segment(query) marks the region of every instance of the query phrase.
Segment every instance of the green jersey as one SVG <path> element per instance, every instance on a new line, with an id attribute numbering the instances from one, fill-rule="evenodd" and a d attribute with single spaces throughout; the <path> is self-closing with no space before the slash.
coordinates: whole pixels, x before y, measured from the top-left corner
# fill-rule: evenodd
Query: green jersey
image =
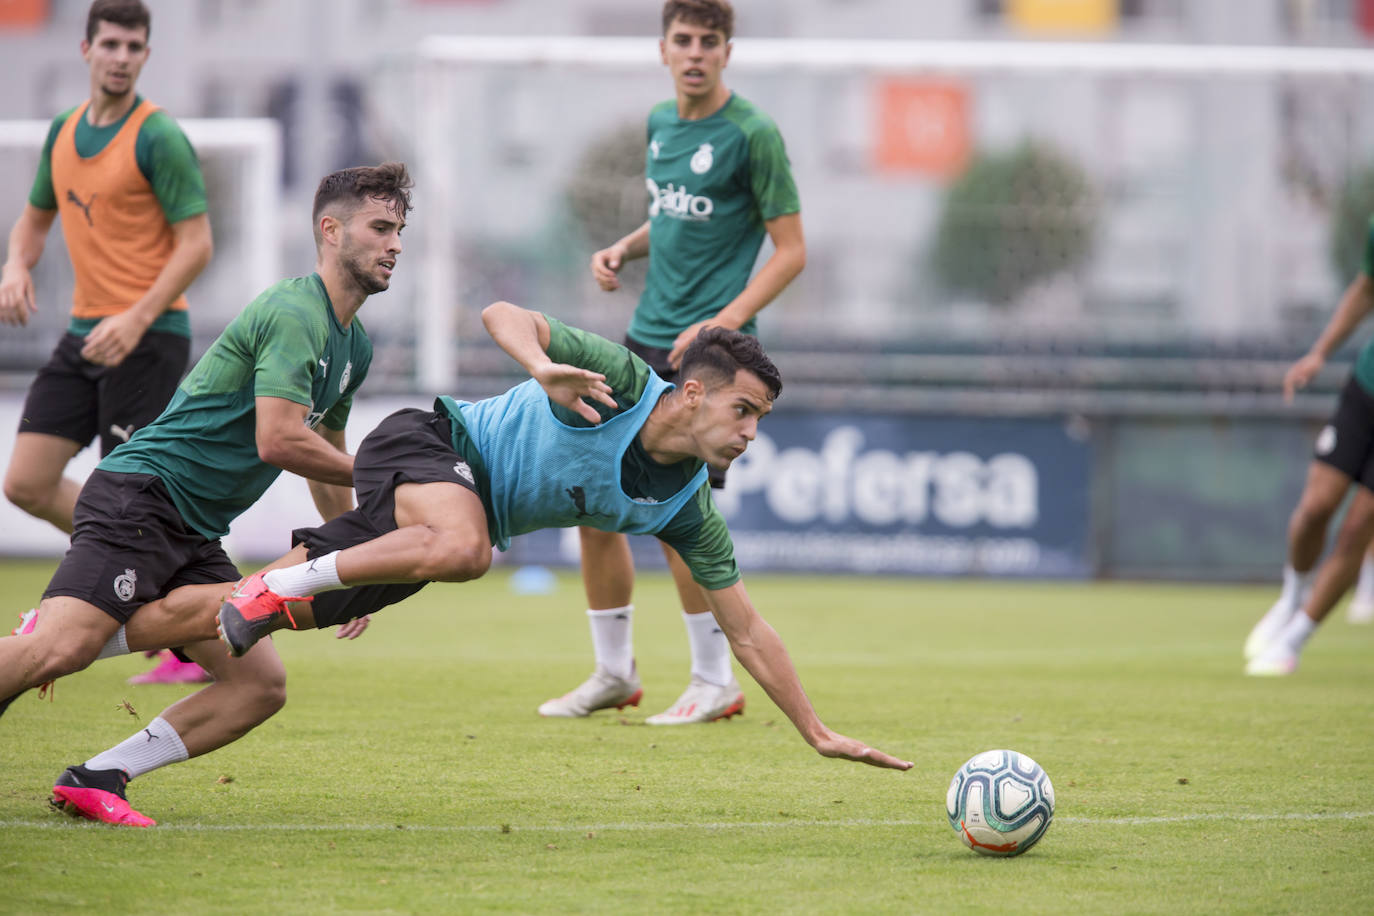
<path id="1" fill-rule="evenodd" d="M 202 173 L 194 148 L 171 116 L 159 110 L 150 115 L 140 128 L 135 145 L 135 159 L 140 172 L 149 183 L 168 223 L 173 224 L 207 212 L 207 196 Z M 38 167 L 28 198 L 30 204 L 40 210 L 57 210 L 59 205 L 53 185 L 51 163 L 53 145 L 67 120 L 75 110 L 75 106 L 58 115 L 52 122 L 42 149 Z M 143 99 L 137 95 L 131 110 L 115 123 L 99 127 L 93 126 L 84 118 L 77 123 L 74 133 L 77 154 L 86 160 L 99 154 L 118 133 Z M 185 310 L 170 310 L 157 317 L 149 329 L 190 336 L 189 316 Z M 73 319 L 69 331 L 83 337 L 100 319 Z"/>
<path id="2" fill-rule="evenodd" d="M 356 391 L 368 372 L 373 348 L 360 321 L 356 317 L 346 329 L 340 323 L 318 274 L 306 277 L 283 280 L 264 291 L 231 322 L 179 386 L 168 408 L 151 424 L 142 428 L 98 465 L 103 471 L 151 474 L 161 479 L 185 522 L 210 540 L 225 536 L 231 521 L 258 500 L 280 473 L 280 469 L 261 460 L 257 451 L 255 398 L 277 397 L 307 406 L 306 426 L 343 430 Z"/>
<path id="3" fill-rule="evenodd" d="M 503 475 L 504 480 L 531 479 L 521 474 L 538 473 L 538 467 L 491 466 L 480 445 L 482 431 L 467 426 L 462 405 L 450 398 L 441 398 L 435 407 L 450 415 L 454 446 L 468 464 L 487 515 L 492 542 L 501 546 L 508 538 L 501 520 L 513 516 L 538 520 L 543 527 L 579 525 L 574 515 L 596 516 L 595 489 L 588 486 L 585 505 L 575 499 L 578 513 L 552 501 L 533 498 L 532 487 L 517 486 L 518 492 L 503 494 L 502 506 L 493 501 L 493 475 Z M 740 577 L 727 527 L 712 499 L 705 479 L 655 535 L 680 553 L 696 581 L 707 589 L 722 589 L 734 584 Z M 617 403 L 615 408 L 592 402 L 602 419 L 597 430 L 608 431 L 607 420 L 635 408 L 655 377 L 646 363 L 624 347 L 546 316 L 552 333 L 548 353 L 552 360 L 603 373 Z M 636 431 L 620 460 L 620 490 L 634 502 L 652 505 L 668 503 L 690 485 L 702 468 L 701 460 L 691 459 L 669 465 L 658 464 L 646 452 Z M 496 435 L 537 434 L 539 423 L 524 423 L 509 412 L 535 409 L 551 413 L 561 425 L 584 431 L 593 425 L 573 411 L 549 401 L 546 396 L 532 397 L 528 382 L 498 397 L 474 406 L 477 414 L 491 414 Z M 507 448 L 505 461 L 532 461 Z M 608 448 L 596 437 L 585 440 L 584 448 Z M 548 460 L 548 451 L 532 460 Z"/>
<path id="4" fill-rule="evenodd" d="M 632 339 L 648 346 L 670 348 L 681 331 L 716 314 L 742 291 L 747 284 L 766 231 L 765 221 L 800 211 L 799 199 L 780 132 L 769 117 L 749 102 L 733 93 L 727 103 L 711 116 L 696 120 L 679 119 L 674 99 L 658 104 L 650 113 L 647 128 L 646 186 L 649 192 L 650 245 L 646 287 L 627 331 Z M 756 333 L 753 319 L 740 330 Z"/>
<path id="5" fill-rule="evenodd" d="M 1367 393 L 1374 395 L 1374 338 L 1371 338 L 1362 348 L 1357 357 L 1353 371 L 1355 379 Z M 1362 266 L 1362 272 L 1368 278 L 1374 278 L 1374 216 L 1371 216 L 1367 230 Z"/>

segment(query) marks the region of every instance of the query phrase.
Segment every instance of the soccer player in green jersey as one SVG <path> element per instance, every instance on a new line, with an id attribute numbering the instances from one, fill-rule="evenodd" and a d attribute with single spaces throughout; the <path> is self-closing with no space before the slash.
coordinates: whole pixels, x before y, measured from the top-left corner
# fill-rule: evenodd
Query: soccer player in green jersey
<path id="1" fill-rule="evenodd" d="M 1363 346 L 1331 419 L 1318 435 L 1304 490 L 1289 520 L 1288 555 L 1280 597 L 1252 630 L 1245 644 L 1246 673 L 1253 676 L 1284 676 L 1295 671 L 1300 652 L 1316 628 L 1355 581 L 1374 534 L 1374 343 L 1373 339 Z M 1346 289 L 1335 312 L 1309 352 L 1291 366 L 1284 377 L 1284 396 L 1289 400 L 1319 372 L 1328 358 L 1374 308 L 1374 219 L 1370 217 L 1362 269 Z M 1318 566 L 1330 522 L 1355 484 L 1353 498 L 1341 524 L 1332 553 Z"/>
<path id="2" fill-rule="evenodd" d="M 626 345 L 671 381 L 685 349 L 702 327 L 715 326 L 755 333 L 755 316 L 804 269 L 805 249 L 799 200 L 780 132 L 767 114 L 729 89 L 721 78 L 730 56 L 734 12 L 727 0 L 669 0 L 662 9 L 661 56 L 673 79 L 676 97 L 654 107 L 647 123 L 646 182 L 650 197 L 648 220 L 635 231 L 593 255 L 590 268 L 602 290 L 618 289 L 617 273 L 627 260 L 648 256 L 647 283 L 627 331 Z M 539 706 L 541 716 L 579 717 L 601 708 L 637 705 L 642 695 L 632 644 L 633 561 L 625 534 L 580 529 L 582 567 L 596 666 L 591 678 L 570 692 Z M 664 551 L 679 594 L 691 650 L 690 681 L 685 693 L 664 712 L 647 718 L 654 725 L 687 724 L 725 718 L 742 711 L 745 699 L 732 672 L 728 643 L 682 559 L 666 544 Z M 756 274 L 750 275 L 766 234 L 775 248 Z M 723 486 L 724 473 L 714 472 L 711 484 Z"/>
<path id="3" fill-rule="evenodd" d="M 401 249 L 400 237 L 410 205 L 410 177 L 402 163 L 350 169 L 327 175 L 316 192 L 313 213 L 317 258 L 315 273 L 273 284 L 234 319 L 182 382 L 166 411 L 101 462 L 80 491 L 71 546 L 38 605 L 15 635 L 0 640 L 0 698 L 13 698 L 25 689 L 83 668 L 98 657 L 126 652 L 131 638 L 138 649 L 175 645 L 213 674 L 217 682 L 167 709 L 136 736 L 63 774 L 54 790 L 55 797 L 85 816 L 114 823 L 151 825 L 124 800 L 124 783 L 149 770 L 207 752 L 237 738 L 274 713 L 284 701 L 284 671 L 271 645 L 262 645 L 240 659 L 228 659 L 214 639 L 144 645 L 124 626 L 139 607 L 163 598 L 174 608 L 205 598 L 220 601 L 240 577 L 220 543 L 232 520 L 259 499 L 283 469 L 306 477 L 320 515 L 329 520 L 353 507 L 353 458 L 346 452 L 344 430 L 355 392 L 367 374 L 373 349 L 357 312 L 370 295 L 387 289 Z"/>

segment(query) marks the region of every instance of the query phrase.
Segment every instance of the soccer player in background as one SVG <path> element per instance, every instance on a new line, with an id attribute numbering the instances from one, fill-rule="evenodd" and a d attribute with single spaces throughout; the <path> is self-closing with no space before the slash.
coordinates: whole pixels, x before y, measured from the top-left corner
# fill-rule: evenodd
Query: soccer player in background
<path id="1" fill-rule="evenodd" d="M 357 312 L 369 296 L 387 289 L 401 249 L 400 237 L 410 205 L 410 179 L 404 164 L 387 162 L 381 166 L 347 169 L 325 176 L 316 193 L 313 214 L 317 257 L 315 274 L 281 281 L 262 293 L 233 320 L 187 376 L 164 413 L 100 463 L 79 494 L 71 547 L 20 633 L 0 640 L 0 699 L 85 667 L 97 658 L 129 651 L 125 624 L 136 609 L 159 598 L 190 602 L 204 594 L 217 606 L 240 577 L 219 543 L 233 519 L 259 499 L 283 469 L 306 477 L 320 515 L 329 520 L 353 507 L 353 459 L 345 450 L 344 428 L 356 391 L 366 376 L 373 350 Z M 54 789 L 54 798 L 89 818 L 143 827 L 153 822 L 129 808 L 123 789 L 128 780 L 161 766 L 208 752 L 248 732 L 284 704 L 285 673 L 270 643 L 233 660 L 212 637 L 196 643 L 166 642 L 141 648 L 177 646 L 212 673 L 217 681 L 168 708 L 135 736 L 63 773 Z M 366 618 L 351 624 L 345 635 L 358 635 Z"/>
<path id="2" fill-rule="evenodd" d="M 97 0 L 90 7 L 81 51 L 89 69 L 90 98 L 52 120 L 26 206 L 11 230 L 0 285 L 0 323 L 24 326 L 37 307 L 31 271 L 43 252 L 46 236 L 59 212 L 75 276 L 72 317 L 67 330 L 29 390 L 4 483 L 5 498 L 23 510 L 69 533 L 80 483 L 63 475 L 68 462 L 97 436 L 103 456 L 157 416 L 168 403 L 187 366 L 191 338 L 185 290 L 211 259 L 212 241 L 204 183 L 195 152 L 173 118 L 135 92 L 136 81 L 149 55 L 150 13 L 140 0 Z M 163 663 L 138 678 L 140 682 L 205 681 L 205 671 L 166 652 Z"/>
<path id="3" fill-rule="evenodd" d="M 472 404 L 439 397 L 433 410 L 404 409 L 388 417 L 360 443 L 352 466 L 359 507 L 292 536 L 296 545 L 288 554 L 240 583 L 220 606 L 216 593 L 199 590 L 175 608 L 158 601 L 134 612 L 128 629 L 163 645 L 215 633 L 216 610 L 223 639 L 234 655 L 251 658 L 271 631 L 341 625 L 403 600 L 431 581 L 467 582 L 488 572 L 494 546 L 504 549 L 512 537 L 537 529 L 592 524 L 602 529 L 656 535 L 682 554 L 738 659 L 819 754 L 904 770 L 912 765 L 833 731 L 822 723 L 804 692 L 781 639 L 752 606 L 741 579 L 727 528 L 712 499 L 706 467 L 725 468 L 746 449 L 781 388 L 781 377 L 754 337 L 724 328 L 706 328 L 683 354 L 677 385 L 666 382 L 626 348 L 533 311 L 499 301 L 482 312 L 486 330 L 532 377 L 501 395 Z"/>
<path id="4" fill-rule="evenodd" d="M 806 255 L 799 200 L 780 132 L 766 114 L 728 88 L 721 78 L 730 56 L 734 13 L 728 0 L 669 0 L 662 9 L 661 57 L 674 82 L 675 98 L 656 105 L 647 119 L 646 177 L 651 197 L 648 220 L 635 231 L 592 256 L 591 272 L 603 291 L 619 289 L 618 272 L 627 260 L 648 256 L 647 282 L 626 334 L 625 345 L 668 381 L 674 380 L 683 353 L 702 327 L 715 326 L 756 333 L 755 316 L 803 270 Z M 642 694 L 632 644 L 634 565 L 625 534 L 581 527 L 581 561 L 595 661 L 594 674 L 573 690 L 538 707 L 542 716 L 581 717 L 599 709 L 638 704 Z M 687 690 L 665 711 L 646 719 L 652 725 L 689 724 L 729 717 L 743 710 L 744 696 L 732 671 L 728 641 L 708 609 L 708 602 L 680 556 L 666 543 L 663 547 L 681 602 L 692 656 Z M 775 249 L 753 278 L 749 276 L 766 233 Z M 711 486 L 724 485 L 724 471 L 711 471 Z"/>
<path id="5" fill-rule="evenodd" d="M 1283 588 L 1277 601 L 1253 628 L 1244 647 L 1247 675 L 1280 676 L 1294 672 L 1304 643 L 1356 579 L 1374 533 L 1374 343 L 1372 339 L 1360 349 L 1351 375 L 1341 393 L 1335 413 L 1318 435 L 1304 490 L 1289 520 L 1288 561 L 1283 573 Z M 1374 221 L 1372 216 L 1366 237 L 1362 270 L 1347 287 L 1335 312 L 1309 352 L 1291 366 L 1284 376 L 1284 396 L 1289 400 L 1321 370 L 1326 360 L 1374 308 Z M 1318 566 L 1329 525 L 1353 484 L 1355 491 L 1329 556 Z"/>

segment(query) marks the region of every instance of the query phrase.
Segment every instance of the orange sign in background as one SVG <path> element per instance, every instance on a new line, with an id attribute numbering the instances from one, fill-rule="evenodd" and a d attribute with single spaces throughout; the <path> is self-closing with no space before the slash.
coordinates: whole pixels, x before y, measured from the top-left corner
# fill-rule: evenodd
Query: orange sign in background
<path id="1" fill-rule="evenodd" d="M 878 84 L 875 162 L 877 168 L 887 171 L 905 171 L 941 177 L 951 177 L 960 173 L 966 165 L 970 151 L 970 140 L 968 90 L 961 84 L 947 81 L 893 78 Z"/>
<path id="2" fill-rule="evenodd" d="M 0 30 L 11 28 L 24 28 L 36 26 L 47 21 L 49 10 L 49 0 L 0 0 Z"/>

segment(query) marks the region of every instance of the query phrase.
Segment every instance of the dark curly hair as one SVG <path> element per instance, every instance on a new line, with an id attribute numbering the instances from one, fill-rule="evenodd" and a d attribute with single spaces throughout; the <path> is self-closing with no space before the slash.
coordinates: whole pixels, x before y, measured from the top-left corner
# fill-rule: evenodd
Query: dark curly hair
<path id="1" fill-rule="evenodd" d="M 745 370 L 757 376 L 768 388 L 770 401 L 776 399 L 783 387 L 780 372 L 766 354 L 756 338 L 738 331 L 721 327 L 707 327 L 702 329 L 684 353 L 678 374 L 682 378 L 699 378 L 710 388 L 733 381 L 738 371 Z"/>

